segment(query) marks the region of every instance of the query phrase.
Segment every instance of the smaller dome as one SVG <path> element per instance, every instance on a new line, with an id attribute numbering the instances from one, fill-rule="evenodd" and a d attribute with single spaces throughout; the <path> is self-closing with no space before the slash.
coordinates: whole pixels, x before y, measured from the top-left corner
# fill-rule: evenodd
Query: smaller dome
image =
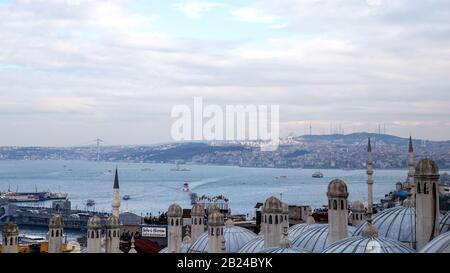
<path id="1" fill-rule="evenodd" d="M 205 212 L 203 205 L 199 204 L 194 204 L 191 210 L 191 216 L 204 216 Z"/>
<path id="2" fill-rule="evenodd" d="M 289 205 L 286 203 L 282 202 L 282 213 L 285 214 L 289 214 Z"/>
<path id="3" fill-rule="evenodd" d="M 89 229 L 97 229 L 101 228 L 101 218 L 96 215 L 94 215 L 88 219 L 87 225 Z"/>
<path id="4" fill-rule="evenodd" d="M 208 214 L 208 218 L 210 214 L 215 211 L 220 211 L 219 207 L 215 204 L 210 204 L 207 209 Z"/>
<path id="5" fill-rule="evenodd" d="M 348 193 L 347 186 L 344 181 L 343 181 L 339 179 L 335 179 L 330 182 L 328 186 L 327 196 L 330 197 L 340 197 L 347 198 L 349 194 Z"/>
<path id="6" fill-rule="evenodd" d="M 440 229 L 440 234 L 442 234 L 450 231 L 450 211 L 448 211 L 442 218 L 440 221 L 440 226 L 439 231 Z"/>
<path id="7" fill-rule="evenodd" d="M 107 227 L 111 228 L 112 227 L 118 227 L 120 225 L 119 220 L 119 218 L 113 215 L 112 215 L 108 217 L 106 223 Z"/>
<path id="8" fill-rule="evenodd" d="M 414 253 L 415 251 L 411 248 L 399 242 L 392 239 L 386 238 L 357 236 L 355 237 L 351 237 L 340 240 L 332 244 L 321 253 Z"/>
<path id="9" fill-rule="evenodd" d="M 308 251 L 304 250 L 300 248 L 294 247 L 272 247 L 268 248 L 265 248 L 260 251 L 256 252 L 259 253 L 311 253 Z"/>
<path id="10" fill-rule="evenodd" d="M 225 242 L 225 253 L 237 253 L 246 244 L 251 240 L 258 237 L 256 234 L 249 230 L 241 227 L 235 226 L 225 226 L 223 235 Z M 188 253 L 208 253 L 208 232 L 205 232 L 195 241 L 189 249 Z"/>
<path id="11" fill-rule="evenodd" d="M 439 175 L 439 169 L 435 161 L 428 159 L 422 159 L 417 165 L 415 171 L 415 175 L 416 177 L 425 176 L 434 176 Z"/>
<path id="12" fill-rule="evenodd" d="M 423 247 L 424 248 L 419 251 L 422 253 L 450 253 L 450 232 L 446 232 L 438 236 L 431 241 Z"/>
<path id="13" fill-rule="evenodd" d="M 168 209 L 167 216 L 170 217 L 182 217 L 183 211 L 181 207 L 177 204 L 175 203 L 171 205 L 170 205 Z"/>
<path id="14" fill-rule="evenodd" d="M 17 236 L 19 234 L 19 230 L 17 225 L 16 222 L 6 222 L 3 226 L 3 234 L 6 234 L 10 236 Z"/>
<path id="15" fill-rule="evenodd" d="M 59 214 L 54 214 L 50 220 L 49 227 L 62 227 L 63 225 L 63 219 L 61 215 Z"/>
<path id="16" fill-rule="evenodd" d="M 211 226 L 224 226 L 224 215 L 217 211 L 213 211 L 209 216 L 208 221 L 208 225 Z"/>
<path id="17" fill-rule="evenodd" d="M 367 222 L 366 226 L 362 229 L 361 235 L 364 237 L 378 237 L 378 229 L 372 225 L 372 221 L 370 218 Z"/>
<path id="18" fill-rule="evenodd" d="M 351 206 L 351 210 L 354 212 L 365 212 L 365 207 L 363 203 L 359 201 L 354 201 Z"/>
<path id="19" fill-rule="evenodd" d="M 329 224 L 315 224 L 310 227 L 298 236 L 292 240 L 293 246 L 315 253 L 319 253 L 321 252 L 330 245 L 328 238 L 329 236 Z M 348 237 L 351 237 L 354 231 L 354 227 L 348 226 L 348 234 L 347 232 Z"/>
<path id="20" fill-rule="evenodd" d="M 244 245 L 242 247 L 239 251 L 239 253 L 256 253 L 264 249 L 264 237 L 262 236 L 258 236 L 250 240 Z"/>
<path id="21" fill-rule="evenodd" d="M 265 213 L 282 213 L 282 202 L 277 198 L 272 196 L 267 199 L 266 200 L 264 204 L 263 211 Z"/>

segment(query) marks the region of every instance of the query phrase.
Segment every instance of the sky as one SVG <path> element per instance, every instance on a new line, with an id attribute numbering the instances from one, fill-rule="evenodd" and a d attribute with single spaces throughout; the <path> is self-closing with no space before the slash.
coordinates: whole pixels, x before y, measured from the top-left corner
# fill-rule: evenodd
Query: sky
<path id="1" fill-rule="evenodd" d="M 376 132 L 379 126 L 389 134 L 436 140 L 450 140 L 450 0 L 338 0 L 216 1 L 72 0 L 0 0 L 0 146 L 73 146 L 87 144 L 100 137 L 108 144 L 148 144 L 171 141 L 170 130 L 174 121 L 170 109 L 179 104 L 193 105 L 194 97 L 202 97 L 205 104 L 280 105 L 281 135 L 309 133 L 310 123 L 314 134 L 326 134 L 340 130 L 346 133 L 363 131 Z"/>

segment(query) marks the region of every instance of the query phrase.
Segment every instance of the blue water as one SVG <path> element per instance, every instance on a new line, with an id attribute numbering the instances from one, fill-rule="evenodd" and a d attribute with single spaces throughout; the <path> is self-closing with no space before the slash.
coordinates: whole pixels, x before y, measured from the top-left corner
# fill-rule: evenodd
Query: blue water
<path id="1" fill-rule="evenodd" d="M 121 211 L 127 210 L 136 214 L 157 213 L 166 210 L 171 203 L 176 202 L 186 208 L 190 207 L 189 193 L 181 191 L 184 182 L 188 182 L 191 190 L 199 195 L 224 195 L 230 199 L 230 206 L 233 213 L 253 214 L 255 203 L 264 201 L 268 197 L 272 195 L 279 197 L 284 201 L 290 204 L 302 205 L 307 204 L 314 208 L 319 207 L 326 203 L 326 191 L 328 182 L 334 178 L 341 178 L 347 183 L 350 194 L 349 200 L 367 201 L 367 190 L 365 170 L 321 170 L 325 177 L 321 179 L 312 178 L 311 174 L 317 170 L 301 169 L 245 168 L 225 166 L 188 165 L 191 171 L 183 172 L 170 171 L 175 166 L 168 164 L 127 163 L 92 162 L 79 161 L 0 161 L 0 191 L 4 191 L 9 188 L 13 191 L 35 191 L 35 186 L 39 190 L 48 189 L 55 191 L 67 192 L 72 203 L 72 208 L 85 209 L 85 203 L 87 199 L 95 199 L 95 211 L 110 211 L 114 170 L 117 164 L 119 169 L 120 187 L 121 196 L 126 194 L 131 196 L 131 200 L 125 201 L 121 200 Z M 404 170 L 375 170 L 374 177 L 374 197 L 377 201 L 394 188 L 397 181 L 404 181 L 408 172 Z M 50 206 L 52 202 L 46 202 L 39 205 Z M 143 171 L 142 168 L 150 168 L 154 171 Z M 287 178 L 276 179 L 277 176 L 287 176 Z"/>

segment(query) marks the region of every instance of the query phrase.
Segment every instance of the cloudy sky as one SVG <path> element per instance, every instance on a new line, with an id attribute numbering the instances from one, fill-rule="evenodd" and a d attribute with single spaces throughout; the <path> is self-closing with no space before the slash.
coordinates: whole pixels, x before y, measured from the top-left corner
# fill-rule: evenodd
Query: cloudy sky
<path id="1" fill-rule="evenodd" d="M 390 134 L 440 140 L 450 138 L 450 0 L 319 0 L 235 1 L 53 0 L 0 0 L 0 145 L 81 145 L 99 137 L 109 144 L 145 144 L 170 141 L 171 109 L 178 104 L 193 104 L 193 96 L 202 96 L 206 104 L 280 104 L 281 135 L 307 133 L 310 122 L 315 134 L 328 133 L 340 126 L 345 132 L 376 131 L 379 123 Z"/>

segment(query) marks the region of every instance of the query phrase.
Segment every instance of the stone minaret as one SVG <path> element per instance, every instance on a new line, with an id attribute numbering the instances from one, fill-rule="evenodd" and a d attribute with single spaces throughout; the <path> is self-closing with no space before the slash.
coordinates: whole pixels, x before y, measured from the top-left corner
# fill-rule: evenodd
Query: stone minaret
<path id="1" fill-rule="evenodd" d="M 101 220 L 98 216 L 94 215 L 94 216 L 89 218 L 87 225 L 87 252 L 90 253 L 101 253 L 101 242 L 102 238 L 101 229 Z"/>
<path id="2" fill-rule="evenodd" d="M 2 253 L 18 253 L 18 245 L 19 247 L 18 240 L 19 230 L 17 224 L 14 222 L 6 222 L 3 226 L 3 238 Z"/>
<path id="3" fill-rule="evenodd" d="M 208 217 L 208 253 L 222 253 L 224 252 L 223 248 L 224 234 L 224 215 L 217 211 L 213 211 Z"/>
<path id="4" fill-rule="evenodd" d="M 120 199 L 119 187 L 119 183 L 118 172 L 117 167 L 116 169 L 114 183 L 113 187 L 112 202 L 112 213 L 115 217 L 119 218 Z"/>
<path id="5" fill-rule="evenodd" d="M 348 194 L 347 187 L 344 181 L 336 179 L 329 183 L 328 188 L 327 194 L 329 203 L 328 215 L 329 231 L 329 238 L 328 236 L 329 243 L 333 243 L 341 239 L 348 237 L 348 211 L 347 200 Z"/>
<path id="6" fill-rule="evenodd" d="M 352 226 L 356 227 L 358 226 L 366 220 L 365 213 L 365 208 L 363 203 L 359 201 L 354 201 L 351 206 L 351 211 L 352 213 L 350 219 Z"/>
<path id="7" fill-rule="evenodd" d="M 368 147 L 367 151 L 368 153 L 367 166 L 367 173 L 368 179 L 367 177 L 368 193 L 368 203 L 367 212 L 370 218 L 373 212 L 373 182 L 374 184 L 373 177 L 373 165 L 372 154 L 371 141 L 369 137 L 368 143 Z"/>
<path id="8" fill-rule="evenodd" d="M 177 204 L 173 203 L 175 204 L 170 205 L 168 209 L 167 215 L 168 221 L 168 253 L 180 253 L 181 249 L 182 237 L 182 216 L 183 212 L 181 207 Z"/>
<path id="9" fill-rule="evenodd" d="M 49 225 L 48 246 L 48 253 L 60 253 L 62 252 L 63 242 L 63 220 L 61 216 L 62 215 L 56 214 L 51 218 Z"/>
<path id="10" fill-rule="evenodd" d="M 407 162 L 408 168 L 408 179 L 407 181 L 409 185 L 410 190 L 409 195 L 408 193 L 410 199 L 411 198 L 413 202 L 411 203 L 413 204 L 415 203 L 415 199 L 416 189 L 414 177 L 415 173 L 414 154 L 412 139 L 412 137 L 410 137 L 409 142 L 409 146 Z"/>
<path id="11" fill-rule="evenodd" d="M 289 228 L 289 205 L 283 202 L 282 203 L 282 215 L 281 219 L 282 225 L 282 230 L 283 232 L 284 228 Z"/>
<path id="12" fill-rule="evenodd" d="M 416 166 L 414 179 L 416 184 L 416 230 L 417 250 L 419 250 L 435 237 L 439 235 L 438 231 L 439 225 L 439 195 L 438 190 L 439 170 L 437 164 L 433 161 L 429 159 L 423 159 Z"/>
<path id="13" fill-rule="evenodd" d="M 280 241 L 282 237 L 283 228 L 283 224 L 282 220 L 283 216 L 283 211 L 282 202 L 277 198 L 272 196 L 267 199 L 264 204 L 263 209 L 262 220 L 264 223 L 263 227 L 264 245 L 265 248 L 272 247 L 278 247 Z"/>
<path id="14" fill-rule="evenodd" d="M 194 204 L 191 210 L 191 238 L 194 243 L 205 231 L 205 222 L 204 224 L 205 216 L 205 210 L 202 204 Z"/>
<path id="15" fill-rule="evenodd" d="M 120 225 L 119 218 L 113 215 L 112 215 L 107 219 L 106 228 L 106 236 L 105 249 L 106 253 L 120 253 Z"/>

